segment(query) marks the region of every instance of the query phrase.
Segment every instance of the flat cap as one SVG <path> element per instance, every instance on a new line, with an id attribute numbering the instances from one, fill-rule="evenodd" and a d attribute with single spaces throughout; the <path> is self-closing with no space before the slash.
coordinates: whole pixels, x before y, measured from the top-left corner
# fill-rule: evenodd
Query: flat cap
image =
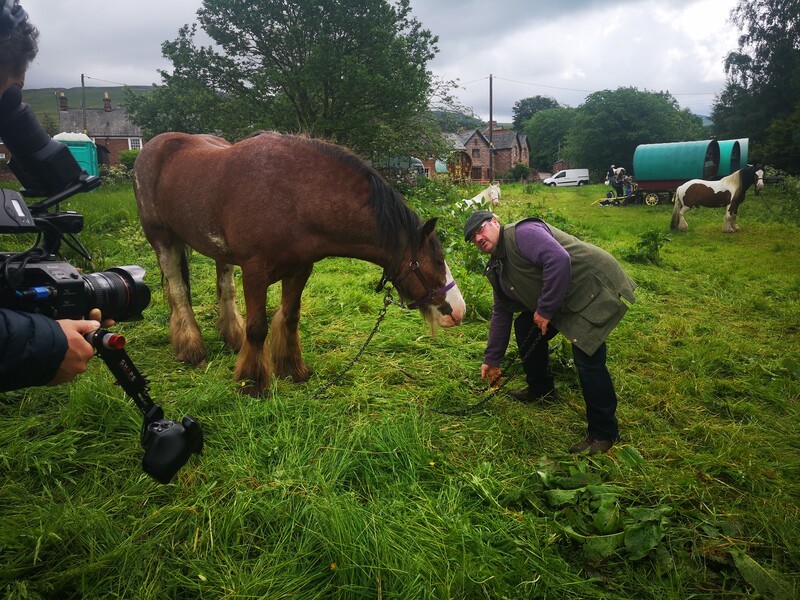
<path id="1" fill-rule="evenodd" d="M 464 238 L 468 243 L 471 239 L 472 235 L 479 225 L 485 221 L 492 219 L 495 215 L 489 211 L 483 210 L 479 210 L 472 213 L 467 219 L 464 225 Z"/>

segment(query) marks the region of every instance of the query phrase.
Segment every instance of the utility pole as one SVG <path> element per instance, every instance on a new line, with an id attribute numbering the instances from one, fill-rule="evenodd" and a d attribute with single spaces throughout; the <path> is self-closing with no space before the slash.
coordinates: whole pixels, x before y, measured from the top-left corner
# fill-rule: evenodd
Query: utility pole
<path id="1" fill-rule="evenodd" d="M 87 132 L 87 127 L 86 104 L 86 96 L 85 89 L 84 74 L 81 74 L 82 101 L 83 130 L 83 133 L 86 134 Z"/>
<path id="2" fill-rule="evenodd" d="M 490 151 L 489 160 L 489 176 L 490 184 L 494 179 L 494 157 L 493 134 L 493 106 L 492 102 L 493 100 L 492 86 L 493 82 L 493 75 L 490 73 L 489 80 L 489 153 Z"/>

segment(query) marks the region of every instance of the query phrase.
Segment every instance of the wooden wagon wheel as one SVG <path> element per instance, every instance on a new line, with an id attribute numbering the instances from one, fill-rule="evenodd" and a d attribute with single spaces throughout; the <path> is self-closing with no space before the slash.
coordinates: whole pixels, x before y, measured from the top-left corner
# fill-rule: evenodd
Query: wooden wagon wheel
<path id="1" fill-rule="evenodd" d="M 650 206 L 655 206 L 659 204 L 659 197 L 657 193 L 652 192 L 645 195 L 645 203 Z"/>

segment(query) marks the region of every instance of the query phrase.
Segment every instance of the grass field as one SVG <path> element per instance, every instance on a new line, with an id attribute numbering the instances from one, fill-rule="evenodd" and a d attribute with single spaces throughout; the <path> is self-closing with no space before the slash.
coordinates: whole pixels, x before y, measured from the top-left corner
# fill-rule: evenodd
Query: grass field
<path id="1" fill-rule="evenodd" d="M 504 222 L 535 214 L 613 253 L 639 285 L 636 303 L 609 339 L 609 366 L 618 391 L 622 442 L 608 454 L 590 458 L 565 453 L 584 434 L 584 405 L 567 343 L 551 343 L 560 403 L 544 407 L 520 405 L 501 393 L 473 415 L 453 417 L 434 412 L 472 406 L 485 394 L 479 375 L 491 307 L 491 291 L 481 272 L 483 257 L 461 240 L 462 215 L 449 207 L 460 192 L 432 186 L 409 200 L 421 214 L 440 216 L 439 231 L 469 310 L 464 325 L 430 337 L 417 313 L 392 306 L 365 354 L 329 391 L 316 393 L 347 365 L 371 331 L 383 302 L 373 289 L 381 274 L 377 266 L 344 258 L 319 262 L 305 292 L 301 330 L 305 357 L 315 374 L 306 385 L 277 380 L 265 399 L 240 396 L 231 376 L 235 360 L 217 337 L 213 263 L 195 253 L 192 258 L 194 304 L 209 352 L 209 363 L 196 369 L 172 361 L 167 329 L 169 315 L 153 253 L 141 234 L 130 189 L 101 189 L 65 203 L 87 217 L 82 239 L 95 256 L 93 271 L 123 264 L 144 265 L 154 298 L 143 321 L 117 324 L 133 360 L 150 377 L 152 397 L 173 421 L 191 413 L 204 427 L 207 448 L 164 487 L 141 472 L 140 416 L 98 359 L 73 385 L 0 394 L 0 589 L 4 598 L 185 598 L 574 599 L 796 598 L 800 581 L 800 230 L 780 216 L 784 198 L 777 188 L 747 199 L 739 212 L 740 233 L 723 235 L 721 210 L 690 210 L 688 234 L 669 232 L 671 206 L 599 207 L 606 188 L 554 189 L 505 185 L 497 213 Z M 656 239 L 657 261 L 635 262 L 637 246 Z M 280 294 L 271 289 L 268 302 L 272 312 Z"/>

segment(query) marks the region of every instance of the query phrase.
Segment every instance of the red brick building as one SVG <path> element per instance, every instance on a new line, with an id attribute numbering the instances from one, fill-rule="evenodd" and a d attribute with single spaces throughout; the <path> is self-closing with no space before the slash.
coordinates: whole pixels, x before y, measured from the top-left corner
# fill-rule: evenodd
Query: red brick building
<path id="1" fill-rule="evenodd" d="M 470 176 L 471 180 L 490 180 L 490 166 L 494 167 L 493 180 L 502 179 L 516 164 L 523 164 L 529 167 L 530 146 L 526 135 L 518 133 L 512 130 L 498 127 L 496 123 L 492 123 L 492 129 L 477 130 L 468 137 L 464 144 L 466 153 L 471 160 L 472 166 Z M 493 161 L 490 161 L 490 147 L 494 149 Z"/>

